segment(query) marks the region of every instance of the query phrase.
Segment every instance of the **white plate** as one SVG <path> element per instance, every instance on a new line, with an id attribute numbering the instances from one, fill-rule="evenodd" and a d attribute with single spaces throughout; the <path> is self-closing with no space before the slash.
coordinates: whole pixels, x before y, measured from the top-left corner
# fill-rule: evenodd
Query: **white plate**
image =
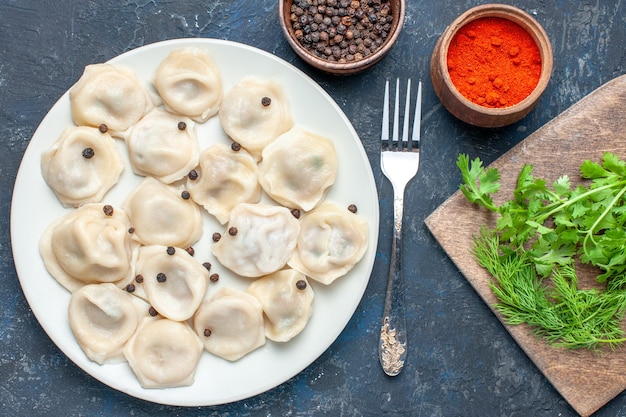
<path id="1" fill-rule="evenodd" d="M 266 391 L 284 382 L 304 369 L 323 353 L 339 335 L 353 314 L 364 293 L 373 267 L 378 235 L 378 200 L 372 172 L 363 147 L 352 125 L 338 106 L 322 88 L 300 71 L 273 55 L 248 46 L 227 41 L 207 39 L 181 39 L 147 45 L 114 58 L 111 62 L 131 68 L 148 84 L 157 66 L 171 51 L 188 46 L 205 48 L 221 70 L 225 91 L 243 77 L 250 75 L 279 80 L 288 95 L 296 124 L 334 139 L 340 163 L 338 178 L 326 198 L 342 205 L 357 204 L 359 214 L 369 221 L 369 247 L 364 257 L 351 272 L 327 287 L 312 282 L 315 295 L 313 316 L 304 331 L 294 339 L 284 344 L 270 342 L 238 361 L 232 363 L 204 352 L 196 372 L 195 382 L 192 386 L 168 389 L 142 389 L 127 363 L 101 366 L 89 360 L 76 343 L 68 323 L 67 310 L 70 294 L 47 273 L 38 251 L 39 239 L 46 226 L 67 212 L 41 177 L 40 154 L 54 143 L 64 128 L 72 124 L 68 92 L 64 94 L 44 118 L 30 142 L 20 166 L 14 189 L 11 214 L 11 237 L 15 264 L 22 288 L 33 312 L 53 342 L 76 364 L 95 378 L 111 387 L 135 397 L 158 403 L 186 406 L 214 405 L 241 400 Z M 250 281 L 232 276 L 210 254 L 209 241 L 213 231 L 223 231 L 222 227 L 206 214 L 204 238 L 194 246 L 198 260 L 212 262 L 214 271 L 220 274 L 219 282 L 210 286 L 209 292 L 222 285 L 244 288 Z M 105 196 L 104 201 L 118 207 L 132 187 L 141 180 L 132 173 L 128 162 L 120 183 Z M 198 128 L 202 148 L 213 142 L 227 140 L 216 117 Z"/>

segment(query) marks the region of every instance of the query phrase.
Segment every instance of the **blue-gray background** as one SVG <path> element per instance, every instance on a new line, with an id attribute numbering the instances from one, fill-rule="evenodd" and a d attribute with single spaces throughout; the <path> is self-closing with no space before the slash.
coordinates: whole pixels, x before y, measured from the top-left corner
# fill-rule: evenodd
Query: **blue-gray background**
<path id="1" fill-rule="evenodd" d="M 278 26 L 277 0 L 174 1 L 170 0 L 0 0 L 0 241 L 0 416 L 11 416 L 361 416 L 572 416 L 577 415 L 529 360 L 443 252 L 423 224 L 424 219 L 456 189 L 460 180 L 454 164 L 458 153 L 465 152 L 490 162 L 603 83 L 626 73 L 626 4 L 620 0 L 540 0 L 504 1 L 530 12 L 548 31 L 554 50 L 554 72 L 548 88 L 534 111 L 522 121 L 505 128 L 487 130 L 471 127 L 453 118 L 437 101 L 428 74 L 431 51 L 441 33 L 455 17 L 481 1 L 408 1 L 404 30 L 390 54 L 373 69 L 350 77 L 330 77 L 307 66 L 291 51 Z M 325 353 L 303 372 L 271 391 L 237 403 L 205 408 L 166 407 L 138 400 L 104 386 L 71 363 L 47 337 L 32 314 L 20 288 L 12 260 L 9 221 L 12 190 L 19 163 L 35 129 L 51 106 L 80 76 L 85 65 L 105 61 L 121 53 L 156 41 L 186 37 L 218 38 L 241 42 L 273 53 L 305 71 L 326 89 L 351 120 L 366 147 L 380 193 L 381 229 L 377 257 L 370 283 L 359 307 L 343 333 Z M 424 82 L 423 117 L 423 161 L 417 179 L 407 188 L 405 231 L 405 269 L 411 273 L 406 283 L 410 351 L 403 374 L 391 380 L 380 371 L 377 358 L 377 332 L 380 325 L 391 241 L 391 189 L 379 170 L 378 157 L 379 107 L 386 77 L 421 78 Z M 626 415 L 626 394 L 622 394 L 599 411 L 596 416 Z"/>

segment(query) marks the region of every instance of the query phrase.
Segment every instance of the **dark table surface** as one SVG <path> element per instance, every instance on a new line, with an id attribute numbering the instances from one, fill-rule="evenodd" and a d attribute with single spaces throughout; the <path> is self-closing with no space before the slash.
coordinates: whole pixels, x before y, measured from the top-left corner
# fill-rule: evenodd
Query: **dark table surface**
<path id="1" fill-rule="evenodd" d="M 492 161 L 593 90 L 626 71 L 626 4 L 619 0 L 543 0 L 505 1 L 530 13 L 545 27 L 554 48 L 554 71 L 549 86 L 534 111 L 518 123 L 499 129 L 479 129 L 458 121 L 443 108 L 434 93 L 428 73 L 431 52 L 440 34 L 455 17 L 481 1 L 408 1 L 404 30 L 389 55 L 373 68 L 358 75 L 340 78 L 323 74 L 304 64 L 287 45 L 279 26 L 276 0 L 177 1 L 165 0 L 83 0 L 61 1 L 39 0 L 0 0 L 0 137 L 3 147 L 0 157 L 0 415 L 13 416 L 149 416 L 156 415 L 201 416 L 567 416 L 577 415 L 523 352 L 445 254 L 424 225 L 424 219 L 457 189 L 460 179 L 454 163 L 460 151 Z M 12 191 L 20 161 L 34 131 L 56 100 L 79 78 L 86 64 L 101 62 L 132 49 L 168 38 L 226 38 L 268 51 L 298 67 L 320 84 L 337 102 L 357 130 L 369 157 L 380 194 L 381 224 L 376 261 L 367 290 L 351 321 L 330 348 L 300 374 L 266 393 L 236 403 L 204 408 L 169 407 L 138 400 L 101 384 L 69 361 L 42 330 L 24 298 L 12 260 L 9 223 Z M 423 79 L 423 156 L 419 174 L 407 188 L 405 228 L 406 295 L 409 336 L 408 361 L 399 377 L 386 378 L 377 362 L 377 342 L 391 245 L 391 187 L 381 173 L 378 160 L 379 110 L 385 78 L 400 76 Z M 621 394 L 596 413 L 600 416 L 626 415 L 626 394 Z"/>

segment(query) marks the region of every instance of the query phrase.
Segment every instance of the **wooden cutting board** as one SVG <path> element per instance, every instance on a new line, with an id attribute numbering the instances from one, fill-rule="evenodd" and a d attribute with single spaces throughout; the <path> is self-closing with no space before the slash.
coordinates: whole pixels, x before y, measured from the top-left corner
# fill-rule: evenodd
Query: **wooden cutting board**
<path id="1" fill-rule="evenodd" d="M 626 74 L 603 85 L 531 135 L 497 160 L 491 166 L 500 170 L 502 186 L 495 199 L 498 204 L 510 199 L 519 173 L 525 163 L 533 164 L 535 177 L 547 179 L 550 184 L 563 174 L 567 174 L 574 184 L 579 178 L 579 168 L 585 159 L 600 162 L 604 152 L 614 152 L 622 159 L 626 159 Z M 502 323 L 529 357 L 573 408 L 582 416 L 590 416 L 626 388 L 626 346 L 621 350 L 600 355 L 591 351 L 557 349 L 538 339 L 524 326 L 510 326 Z M 493 225 L 496 217 L 469 203 L 458 190 L 426 219 L 426 225 L 437 240 L 468 281 L 501 320 L 501 316 L 492 308 L 497 300 L 489 288 L 490 275 L 478 265 L 469 252 L 475 235 L 479 232 L 480 226 L 486 224 Z M 579 282 L 581 286 L 595 286 L 594 274 L 580 272 Z"/>

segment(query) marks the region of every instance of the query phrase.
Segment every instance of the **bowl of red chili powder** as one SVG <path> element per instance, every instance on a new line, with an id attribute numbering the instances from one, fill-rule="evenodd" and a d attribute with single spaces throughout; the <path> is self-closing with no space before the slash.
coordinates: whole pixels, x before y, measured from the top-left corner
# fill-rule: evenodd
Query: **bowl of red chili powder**
<path id="1" fill-rule="evenodd" d="M 485 4 L 468 10 L 451 23 L 438 40 L 432 55 L 430 70 L 434 89 L 445 108 L 456 117 L 465 122 L 480 127 L 499 127 L 515 123 L 527 115 L 534 107 L 547 86 L 551 75 L 553 64 L 552 48 L 548 36 L 540 24 L 529 14 L 512 6 L 500 4 Z"/>

